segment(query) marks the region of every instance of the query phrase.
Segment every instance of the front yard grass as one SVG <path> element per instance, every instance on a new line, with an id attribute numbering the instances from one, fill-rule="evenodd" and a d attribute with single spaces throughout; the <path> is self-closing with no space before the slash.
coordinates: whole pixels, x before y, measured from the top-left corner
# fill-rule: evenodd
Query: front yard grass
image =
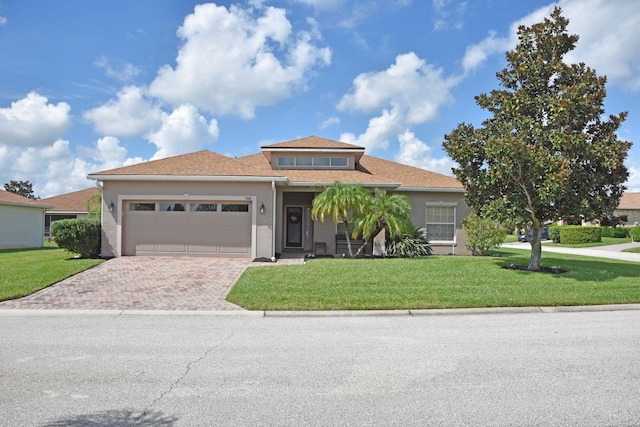
<path id="1" fill-rule="evenodd" d="M 501 267 L 512 264 L 527 265 L 530 251 L 502 248 L 496 252 L 497 257 L 434 256 L 417 259 L 317 259 L 309 261 L 304 265 L 254 267 L 247 269 L 229 294 L 226 300 L 252 310 L 350 310 L 443 308 L 590 305 L 628 303 L 640 303 L 640 263 L 548 253 L 543 254 L 542 266 L 569 270 L 563 274 L 549 274 L 505 269 Z"/>
<path id="2" fill-rule="evenodd" d="M 623 250 L 622 252 L 636 253 L 640 253 L 640 247 L 636 247 L 634 248 L 628 248 Z"/>
<path id="3" fill-rule="evenodd" d="M 70 253 L 49 243 L 46 247 L 35 249 L 14 249 L 0 250 L 0 301 L 23 297 L 101 263 L 104 260 L 96 259 L 74 259 Z"/>

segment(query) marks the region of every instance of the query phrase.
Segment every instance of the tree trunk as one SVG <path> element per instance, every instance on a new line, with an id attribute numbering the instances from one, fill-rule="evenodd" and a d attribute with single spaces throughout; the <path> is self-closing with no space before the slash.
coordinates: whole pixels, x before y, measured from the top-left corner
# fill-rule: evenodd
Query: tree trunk
<path id="1" fill-rule="evenodd" d="M 542 230 L 542 226 L 539 220 L 535 219 L 534 218 L 531 233 L 532 235 L 530 240 L 531 248 L 531 253 L 529 265 L 528 270 L 532 271 L 536 271 L 540 270 L 541 266 L 541 246 Z"/>
<path id="2" fill-rule="evenodd" d="M 349 254 L 350 258 L 353 258 L 352 246 L 351 245 L 350 235 L 348 227 L 348 221 L 344 220 L 343 221 L 343 222 L 348 249 Z"/>

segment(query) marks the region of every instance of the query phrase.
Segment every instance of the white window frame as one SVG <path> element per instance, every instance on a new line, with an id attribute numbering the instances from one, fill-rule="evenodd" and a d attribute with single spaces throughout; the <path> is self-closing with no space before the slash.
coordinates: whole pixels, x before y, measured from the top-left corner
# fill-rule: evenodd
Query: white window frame
<path id="1" fill-rule="evenodd" d="M 430 243 L 435 244 L 456 244 L 457 226 L 457 203 L 453 203 L 439 202 L 440 203 L 427 202 L 425 205 L 425 232 L 428 238 L 428 224 L 444 224 L 449 225 L 453 224 L 453 240 L 429 240 Z M 453 223 L 447 222 L 446 223 L 440 222 L 429 222 L 428 209 L 434 207 L 442 207 L 453 208 Z"/>
<path id="2" fill-rule="evenodd" d="M 333 169 L 340 169 L 349 168 L 349 157 L 345 156 L 341 157 L 324 157 L 296 156 L 292 157 L 288 156 L 284 156 L 282 157 L 278 157 L 276 163 L 277 167 L 284 168 L 302 168 Z M 316 165 L 316 159 L 328 159 L 328 164 L 324 165 Z M 311 164 L 298 164 L 298 159 L 308 159 L 311 158 Z M 341 161 L 346 161 L 346 164 L 342 165 L 334 165 L 334 160 L 338 159 Z M 285 160 L 284 159 L 293 160 L 293 165 L 289 164 L 281 164 L 281 160 Z"/>

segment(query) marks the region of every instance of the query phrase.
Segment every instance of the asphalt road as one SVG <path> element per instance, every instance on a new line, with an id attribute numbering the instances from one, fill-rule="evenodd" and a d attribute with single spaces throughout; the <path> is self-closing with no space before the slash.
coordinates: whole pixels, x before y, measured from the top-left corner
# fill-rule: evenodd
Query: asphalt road
<path id="1" fill-rule="evenodd" d="M 428 316 L 263 318 L 253 317 L 165 316 L 86 316 L 70 315 L 32 316 L 0 314 L 0 426 L 184 426 L 237 425 L 265 426 L 458 425 L 527 426 L 531 425 L 620 426 L 640 425 L 640 311 L 496 314 Z"/>

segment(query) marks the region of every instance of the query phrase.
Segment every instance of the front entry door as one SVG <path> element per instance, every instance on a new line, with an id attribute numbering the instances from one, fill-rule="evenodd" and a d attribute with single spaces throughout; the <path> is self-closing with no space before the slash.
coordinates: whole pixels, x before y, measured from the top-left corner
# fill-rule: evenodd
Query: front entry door
<path id="1" fill-rule="evenodd" d="M 286 247 L 293 248 L 303 248 L 303 207 L 286 207 Z"/>

